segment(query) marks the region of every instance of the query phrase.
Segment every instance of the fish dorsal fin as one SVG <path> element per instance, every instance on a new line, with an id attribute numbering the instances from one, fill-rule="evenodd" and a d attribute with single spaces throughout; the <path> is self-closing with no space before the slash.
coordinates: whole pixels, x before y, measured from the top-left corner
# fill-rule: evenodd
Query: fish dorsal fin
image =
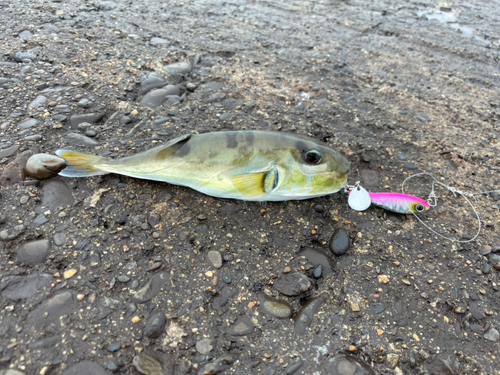
<path id="1" fill-rule="evenodd" d="M 273 170 L 260 173 L 244 174 L 237 175 L 231 178 L 231 181 L 236 188 L 242 195 L 246 199 L 257 199 L 261 197 L 265 194 L 273 190 L 277 187 L 279 178 L 277 169 L 273 169 Z"/>
<path id="2" fill-rule="evenodd" d="M 176 152 L 190 140 L 192 134 L 187 134 L 172 140 L 168 142 L 164 145 L 159 148 L 154 159 L 159 160 L 163 160 L 168 158 L 175 154 Z"/>

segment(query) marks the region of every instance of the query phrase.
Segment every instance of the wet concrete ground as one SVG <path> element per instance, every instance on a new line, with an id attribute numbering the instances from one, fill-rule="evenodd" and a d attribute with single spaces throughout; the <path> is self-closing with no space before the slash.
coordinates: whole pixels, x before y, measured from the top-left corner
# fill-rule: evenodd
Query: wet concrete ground
<path id="1" fill-rule="evenodd" d="M 484 1 L 429 2 L 351 1 L 299 2 L 174 2 L 166 1 L 88 2 L 80 1 L 5 1 L 0 4 L 0 88 L 1 225 L 0 230 L 0 374 L 181 374 L 186 373 L 263 374 L 498 374 L 500 238 L 499 194 L 477 196 L 483 230 L 475 242 L 455 243 L 436 236 L 413 217 L 403 217 L 374 207 L 360 214 L 348 208 L 345 194 L 285 203 L 251 203 L 210 198 L 189 189 L 113 175 L 83 179 L 54 178 L 40 183 L 25 176 L 22 168 L 31 154 L 71 148 L 113 157 L 129 156 L 186 133 L 225 130 L 274 130 L 312 136 L 341 151 L 353 164 L 350 182 L 360 181 L 369 191 L 400 191 L 404 179 L 418 172 L 431 172 L 439 181 L 470 193 L 499 188 L 499 13 L 495 3 Z M 439 188 L 440 205 L 422 218 L 428 226 L 455 239 L 468 240 L 474 236 L 478 224 L 464 199 Z M 411 179 L 411 191 L 424 198 L 430 193 L 430 179 Z M 347 252 L 329 246 L 331 235 L 349 237 L 351 245 Z"/>

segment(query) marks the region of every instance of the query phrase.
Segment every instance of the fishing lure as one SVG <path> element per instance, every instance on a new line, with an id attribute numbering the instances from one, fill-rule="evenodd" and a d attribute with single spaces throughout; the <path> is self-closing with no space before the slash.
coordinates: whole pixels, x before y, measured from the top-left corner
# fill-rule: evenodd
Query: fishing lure
<path id="1" fill-rule="evenodd" d="M 476 196 L 500 191 L 500 190 L 492 190 L 473 193 L 464 192 L 458 189 L 440 182 L 432 175 L 426 172 L 421 172 L 408 177 L 403 181 L 402 188 L 402 193 L 394 193 L 390 192 L 384 193 L 369 193 L 357 182 L 354 186 L 350 185 L 346 185 L 346 190 L 349 194 L 348 203 L 351 208 L 358 211 L 364 211 L 372 204 L 390 211 L 402 214 L 413 214 L 418 221 L 430 231 L 439 236 L 448 240 L 460 243 L 474 242 L 481 232 L 481 220 L 477 211 L 471 200 L 472 199 L 478 204 Z M 458 240 L 444 235 L 434 230 L 421 219 L 418 214 L 426 211 L 431 207 L 436 207 L 438 203 L 438 198 L 434 188 L 438 185 L 452 193 L 454 197 L 459 196 L 464 198 L 476 218 L 478 225 L 477 231 L 472 238 Z M 432 182 L 432 187 L 427 200 L 422 199 L 411 195 L 405 194 L 405 185 L 407 181 L 418 176 L 425 176 L 431 178 Z"/>
<path id="2" fill-rule="evenodd" d="M 386 192 L 374 193 L 368 192 L 357 183 L 349 192 L 349 202 L 350 207 L 358 211 L 362 211 L 368 208 L 372 204 L 386 210 L 402 214 L 411 214 L 422 213 L 428 210 L 430 206 L 426 200 L 410 195 L 399 193 Z"/>
<path id="3" fill-rule="evenodd" d="M 389 211 L 395 212 L 399 214 L 413 214 L 425 212 L 430 208 L 429 203 L 423 199 L 411 195 L 398 193 L 367 193 L 371 204 Z M 348 193 L 351 193 L 358 190 L 352 190 Z M 363 211 L 362 209 L 357 211 Z"/>
<path id="4" fill-rule="evenodd" d="M 407 214 L 422 213 L 428 210 L 430 207 L 429 203 L 425 200 L 414 196 L 400 193 L 385 192 L 375 193 L 369 193 L 372 204 L 373 204 L 386 210 L 402 214 Z"/>

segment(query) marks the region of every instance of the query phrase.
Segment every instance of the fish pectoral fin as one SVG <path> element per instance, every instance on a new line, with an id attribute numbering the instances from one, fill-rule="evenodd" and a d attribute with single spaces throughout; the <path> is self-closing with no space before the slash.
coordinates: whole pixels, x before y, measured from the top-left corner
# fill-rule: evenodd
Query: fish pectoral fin
<path id="1" fill-rule="evenodd" d="M 158 150 L 155 156 L 155 160 L 165 160 L 173 155 L 183 146 L 190 140 L 192 134 L 187 134 L 171 141 L 167 143 L 163 146 L 158 148 Z"/>
<path id="2" fill-rule="evenodd" d="M 268 173 L 266 172 L 262 172 L 264 173 L 246 174 L 237 175 L 231 178 L 231 181 L 236 188 L 242 195 L 244 199 L 257 199 L 261 197 L 265 194 L 265 187 L 264 185 L 266 177 Z"/>

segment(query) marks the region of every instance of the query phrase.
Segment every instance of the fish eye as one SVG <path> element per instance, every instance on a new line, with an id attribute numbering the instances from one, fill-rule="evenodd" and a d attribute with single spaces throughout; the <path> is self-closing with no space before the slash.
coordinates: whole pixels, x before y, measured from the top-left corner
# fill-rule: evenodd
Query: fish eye
<path id="1" fill-rule="evenodd" d="M 416 212 L 421 212 L 425 211 L 425 206 L 423 204 L 419 204 L 415 206 L 415 209 L 418 211 Z"/>
<path id="2" fill-rule="evenodd" d="M 315 150 L 310 150 L 312 151 L 308 151 L 304 154 L 303 158 L 306 163 L 311 165 L 315 165 L 320 163 L 322 159 L 322 156 L 320 152 Z"/>

